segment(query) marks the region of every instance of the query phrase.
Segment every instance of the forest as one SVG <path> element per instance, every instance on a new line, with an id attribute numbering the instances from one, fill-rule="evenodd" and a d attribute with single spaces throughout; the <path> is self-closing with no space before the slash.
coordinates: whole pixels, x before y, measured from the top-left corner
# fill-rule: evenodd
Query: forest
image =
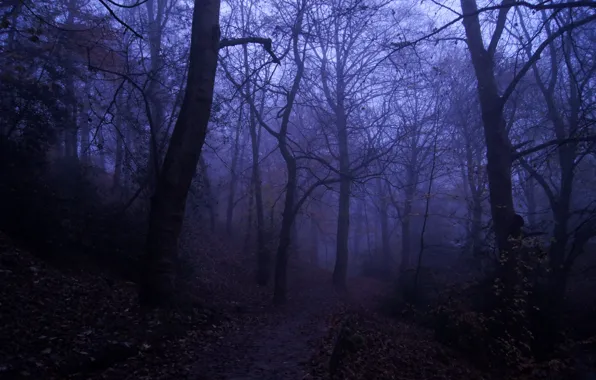
<path id="1" fill-rule="evenodd" d="M 387 380 L 568 380 L 596 380 L 596 1 L 585 0 L 0 0 L 0 379 Z"/>

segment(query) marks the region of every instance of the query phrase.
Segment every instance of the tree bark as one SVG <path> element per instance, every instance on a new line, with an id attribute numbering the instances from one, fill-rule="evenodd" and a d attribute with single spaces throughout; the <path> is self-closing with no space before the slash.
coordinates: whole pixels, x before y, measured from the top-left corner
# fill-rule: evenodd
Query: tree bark
<path id="1" fill-rule="evenodd" d="M 257 135 L 257 122 L 255 110 L 252 106 L 249 111 L 249 131 L 251 140 L 252 154 L 252 180 L 254 188 L 257 228 L 257 257 L 256 280 L 257 284 L 263 286 L 268 284 L 270 276 L 270 255 L 266 247 L 265 234 L 265 223 L 261 176 L 259 157 L 260 140 Z M 248 58 L 248 50 L 246 45 L 243 45 L 244 71 L 245 81 L 245 94 L 254 105 L 254 95 L 252 91 Z"/>
<path id="2" fill-rule="evenodd" d="M 500 96 L 494 72 L 494 63 L 493 52 L 485 49 L 475 0 L 461 0 L 461 5 L 464 16 L 463 23 L 468 43 L 468 47 L 476 76 L 487 150 L 487 169 L 491 211 L 498 249 L 504 253 L 509 251 L 510 247 L 508 239 L 510 226 L 514 219 L 514 213 L 511 173 L 511 166 L 512 160 L 511 147 L 503 114 L 504 104 L 503 98 Z"/>
<path id="3" fill-rule="evenodd" d="M 218 55 L 220 35 L 219 20 L 220 0 L 195 0 L 191 34 L 190 61 L 184 99 L 172 135 L 151 203 L 146 253 L 143 259 L 144 269 L 140 285 L 139 300 L 144 307 L 153 307 L 169 303 L 174 295 L 173 290 L 174 263 L 177 259 L 177 246 L 182 225 L 188 191 L 195 172 L 207 131 L 208 122 L 210 117 Z"/>
<path id="4" fill-rule="evenodd" d="M 202 156 L 199 160 L 200 173 L 203 181 L 205 195 L 207 199 L 207 207 L 209 211 L 210 229 L 211 233 L 215 232 L 216 227 L 217 213 L 216 214 L 217 201 L 216 197 L 213 191 L 206 163 Z"/>
<path id="5" fill-rule="evenodd" d="M 399 269 L 400 273 L 405 272 L 410 267 L 411 263 L 411 224 L 412 202 L 412 196 L 409 195 L 414 192 L 407 192 L 406 195 L 406 199 L 403 212 L 401 229 L 402 231 L 402 249 L 400 262 Z"/>
<path id="6" fill-rule="evenodd" d="M 419 176 L 417 172 L 418 164 L 418 149 L 415 145 L 415 140 L 412 140 L 411 149 L 411 159 L 407 169 L 407 183 L 405 191 L 405 196 L 403 212 L 401 215 L 402 243 L 402 251 L 399 269 L 401 274 L 410 268 L 411 264 L 412 239 L 411 232 L 411 216 L 413 208 L 412 205 L 417 186 Z"/>
<path id="7" fill-rule="evenodd" d="M 251 236 L 253 228 L 253 222 L 254 200 L 254 188 L 252 180 L 249 185 L 249 190 L 247 210 L 247 218 L 246 231 L 244 245 L 244 249 L 247 253 L 250 249 L 251 241 Z"/>
<path id="8" fill-rule="evenodd" d="M 340 184 L 338 222 L 337 229 L 336 258 L 333 275 L 333 282 L 337 289 L 342 290 L 346 290 L 346 285 L 348 265 L 348 258 L 349 250 L 348 243 L 349 239 L 350 201 L 350 193 L 351 181 L 346 172 L 342 172 Z"/>
<path id="9" fill-rule="evenodd" d="M 282 219 L 282 224 L 279 237 L 279 244 L 277 249 L 275 267 L 275 281 L 273 302 L 277 305 L 285 303 L 287 295 L 287 274 L 288 250 L 291 240 L 292 226 L 295 220 L 294 206 L 296 191 L 296 181 L 297 173 L 296 162 L 294 158 L 285 144 L 285 135 L 284 138 L 284 146 L 281 154 L 286 158 L 286 162 L 288 173 L 286 189 L 286 194 L 284 204 L 284 209 Z M 282 144 L 280 141 L 280 149 Z"/>
<path id="10" fill-rule="evenodd" d="M 280 233 L 278 248 L 276 254 L 275 274 L 274 295 L 273 300 L 274 304 L 282 304 L 286 302 L 288 249 L 291 240 L 292 226 L 295 222 L 296 215 L 301 205 L 309 194 L 307 194 L 296 204 L 295 200 L 297 188 L 297 165 L 296 160 L 287 144 L 287 133 L 291 114 L 304 72 L 304 62 L 300 55 L 299 46 L 299 37 L 302 31 L 303 16 L 306 8 L 306 0 L 301 0 L 297 11 L 296 20 L 292 29 L 292 48 L 297 71 L 290 90 L 287 95 L 286 105 L 282 117 L 280 131 L 277 135 L 279 148 L 286 164 L 287 176 L 286 192 L 282 217 L 282 225 Z"/>
<path id="11" fill-rule="evenodd" d="M 81 161 L 85 164 L 89 164 L 90 152 L 90 142 L 89 140 L 90 130 L 89 126 L 90 122 L 89 116 L 90 102 L 89 98 L 90 94 L 91 86 L 91 80 L 86 80 L 84 88 L 84 92 L 82 95 L 82 108 L 79 117 L 80 139 L 80 155 Z"/>
<path id="12" fill-rule="evenodd" d="M 145 3 L 147 10 L 150 60 L 149 84 L 147 90 L 147 97 L 151 106 L 150 135 L 150 142 L 154 139 L 158 144 L 149 143 L 149 158 L 147 162 L 148 186 L 151 194 L 155 187 L 158 173 L 157 172 L 161 159 L 160 152 L 156 151 L 162 138 L 162 127 L 165 120 L 165 112 L 160 92 L 160 71 L 163 65 L 163 60 L 161 56 L 162 34 L 162 23 L 165 16 L 166 6 L 166 2 L 162 0 L 150 0 Z"/>
<path id="13" fill-rule="evenodd" d="M 240 152 L 240 137 L 242 128 L 243 108 L 242 106 L 240 109 L 237 127 L 235 133 L 233 153 L 230 171 L 231 171 L 230 187 L 226 212 L 226 233 L 231 236 L 232 234 L 232 226 L 235 203 L 236 190 L 238 179 L 237 170 Z"/>
<path id="14" fill-rule="evenodd" d="M 379 213 L 381 228 L 382 256 L 383 267 L 381 269 L 383 275 L 388 277 L 392 271 L 390 269 L 392 265 L 389 228 L 388 217 L 388 212 L 387 214 L 388 207 L 387 196 L 385 188 L 379 179 L 377 182 L 377 188 L 381 193 L 381 199 Z"/>
<path id="15" fill-rule="evenodd" d="M 350 200 L 351 183 L 350 160 L 348 146 L 347 117 L 344 102 L 344 87 L 342 70 L 338 67 L 337 100 L 335 111 L 339 152 L 340 185 L 339 194 L 339 206 L 336 242 L 336 260 L 333 275 L 333 282 L 338 290 L 346 290 L 346 285 L 348 265 L 349 247 Z"/>

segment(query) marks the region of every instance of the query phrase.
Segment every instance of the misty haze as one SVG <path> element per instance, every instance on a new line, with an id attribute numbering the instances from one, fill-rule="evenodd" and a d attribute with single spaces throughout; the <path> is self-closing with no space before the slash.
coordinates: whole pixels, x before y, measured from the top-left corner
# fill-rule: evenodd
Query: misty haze
<path id="1" fill-rule="evenodd" d="M 385 380 L 596 380 L 596 1 L 584 0 L 0 0 L 0 379 Z"/>

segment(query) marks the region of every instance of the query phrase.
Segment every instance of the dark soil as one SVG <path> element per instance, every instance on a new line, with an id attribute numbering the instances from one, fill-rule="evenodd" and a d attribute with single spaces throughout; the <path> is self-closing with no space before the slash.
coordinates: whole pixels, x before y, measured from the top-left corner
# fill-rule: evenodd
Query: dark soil
<path id="1" fill-rule="evenodd" d="M 463 360 L 434 341 L 428 332 L 379 316 L 373 310 L 383 289 L 378 282 L 360 278 L 350 279 L 350 297 L 336 294 L 331 284 L 331 273 L 295 261 L 290 263 L 287 305 L 281 307 L 271 307 L 271 289 L 253 286 L 252 258 L 227 246 L 224 239 L 192 239 L 205 243 L 192 251 L 193 265 L 187 263 L 187 285 L 192 303 L 175 310 L 142 313 L 137 307 L 135 284 L 117 279 L 106 274 L 59 269 L 19 248 L 6 235 L 0 234 L 0 379 L 136 379 L 246 380 L 395 379 L 396 372 L 404 374 L 403 379 L 484 379 Z M 348 345 L 337 336 L 344 336 L 349 341 L 359 341 L 359 345 Z M 333 374 L 330 378 L 330 363 L 334 361 Z M 350 333 L 341 335 L 348 325 Z"/>

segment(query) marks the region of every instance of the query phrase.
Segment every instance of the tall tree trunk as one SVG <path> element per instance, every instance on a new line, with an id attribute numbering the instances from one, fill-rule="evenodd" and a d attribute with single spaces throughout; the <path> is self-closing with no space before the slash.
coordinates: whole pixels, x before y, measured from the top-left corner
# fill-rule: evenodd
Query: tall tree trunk
<path id="1" fill-rule="evenodd" d="M 409 268 L 411 263 L 411 251 L 412 247 L 411 240 L 411 222 L 412 202 L 411 197 L 408 202 L 408 194 L 406 194 L 406 199 L 403 212 L 402 219 L 401 227 L 402 233 L 402 249 L 399 270 L 401 274 Z"/>
<path id="2" fill-rule="evenodd" d="M 89 142 L 90 128 L 89 126 L 90 122 L 90 118 L 89 114 L 90 106 L 90 99 L 89 99 L 91 88 L 91 81 L 86 79 L 84 88 L 84 92 L 82 95 L 82 108 L 79 117 L 80 139 L 80 155 L 81 161 L 85 164 L 89 164 L 90 152 L 90 140 Z"/>
<path id="3" fill-rule="evenodd" d="M 366 233 L 367 247 L 367 253 L 370 260 L 372 253 L 373 245 L 371 241 L 371 237 L 370 224 L 368 214 L 368 204 L 365 198 L 364 209 L 364 216 Z"/>
<path id="4" fill-rule="evenodd" d="M 161 144 L 159 142 L 166 136 L 162 136 L 162 129 L 165 119 L 164 101 L 161 97 L 161 78 L 160 71 L 163 65 L 163 60 L 161 56 L 162 34 L 162 24 L 165 16 L 166 4 L 165 0 L 148 0 L 145 4 L 147 9 L 148 21 L 148 26 L 150 61 L 149 84 L 147 90 L 147 95 L 151 108 L 149 158 L 147 162 L 148 186 L 151 194 L 154 191 L 158 175 L 157 171 L 161 161 L 160 152 L 156 151 Z"/>
<path id="5" fill-rule="evenodd" d="M 549 182 L 526 162 L 522 160 L 522 165 L 526 170 L 543 188 L 548 198 L 553 213 L 554 225 L 552 242 L 549 250 L 550 268 L 549 292 L 550 314 L 560 314 L 566 290 L 568 270 L 572 262 L 566 261 L 569 241 L 568 227 L 570 216 L 573 191 L 575 163 L 577 155 L 577 142 L 560 143 L 557 148 L 560 177 L 558 190 L 551 188 Z M 543 79 L 535 62 L 532 66 L 534 78 L 544 98 L 550 120 L 554 128 L 555 136 L 562 142 L 579 130 L 579 122 L 581 106 L 580 92 L 574 70 L 574 65 L 570 62 L 572 41 L 567 41 L 563 45 L 562 53 L 568 77 L 568 95 L 567 100 L 569 107 L 568 112 L 562 112 L 557 102 L 555 93 L 560 74 L 559 55 L 553 42 L 549 45 L 550 61 L 550 77 L 548 82 Z M 543 11 L 542 16 L 545 27 L 544 29 L 548 37 L 552 37 L 553 33 L 546 15 Z M 532 46 L 526 45 L 526 53 L 529 60 L 532 56 Z M 527 38 L 529 34 L 522 17 L 521 26 Z"/>
<path id="6" fill-rule="evenodd" d="M 348 242 L 349 238 L 350 202 L 350 193 L 351 181 L 347 175 L 343 175 L 340 184 L 339 207 L 337 233 L 336 252 L 336 258 L 333 276 L 333 284 L 340 290 L 346 290 L 346 284 L 348 265 L 348 257 L 349 251 Z"/>
<path id="7" fill-rule="evenodd" d="M 199 160 L 200 171 L 205 189 L 207 200 L 208 205 L 207 206 L 209 210 L 210 230 L 211 232 L 215 232 L 217 215 L 216 214 L 217 200 L 212 188 L 207 167 L 208 166 L 202 156 Z"/>
<path id="8" fill-rule="evenodd" d="M 230 172 L 231 170 L 230 188 L 227 202 L 226 217 L 226 233 L 231 236 L 232 234 L 232 226 L 235 204 L 236 186 L 237 188 L 238 177 L 237 170 L 240 153 L 240 137 L 242 128 L 243 108 L 242 106 L 240 109 L 237 127 L 235 132 L 233 152 Z"/>
<path id="9" fill-rule="evenodd" d="M 195 0 L 191 35 L 190 58 L 187 83 L 183 102 L 172 135 L 151 203 L 146 253 L 144 257 L 144 270 L 140 286 L 139 298 L 142 305 L 148 307 L 154 307 L 168 302 L 174 296 L 173 289 L 174 262 L 177 258 L 177 248 L 184 215 L 187 194 L 195 172 L 207 131 L 208 122 L 210 117 L 218 55 L 220 35 L 219 22 L 220 0 Z"/>
<path id="10" fill-rule="evenodd" d="M 251 107 L 249 115 L 249 130 L 251 139 L 253 168 L 252 169 L 252 178 L 254 189 L 257 226 L 257 260 L 256 281 L 258 285 L 264 286 L 268 284 L 270 276 L 270 256 L 266 246 L 265 235 L 265 224 L 261 176 L 259 157 L 259 139 L 257 135 L 257 121 L 254 109 Z M 245 72 L 245 78 L 250 78 L 247 46 L 245 44 L 243 48 Z M 247 80 L 245 89 L 247 96 L 253 98 L 251 91 L 251 82 Z"/>
<path id="11" fill-rule="evenodd" d="M 381 193 L 380 199 L 381 197 L 380 205 L 379 214 L 381 229 L 382 258 L 383 265 L 382 270 L 382 275 L 389 277 L 391 270 L 392 263 L 389 230 L 388 216 L 387 212 L 388 206 L 386 190 L 380 180 L 377 180 L 377 188 Z"/>
<path id="12" fill-rule="evenodd" d="M 287 174 L 286 191 L 282 216 L 282 224 L 276 256 L 275 270 L 274 293 L 273 300 L 274 304 L 282 304 L 286 302 L 287 279 L 288 248 L 291 242 L 291 238 L 292 226 L 295 222 L 295 217 L 301 206 L 309 194 L 308 191 L 296 204 L 295 202 L 297 187 L 297 163 L 287 143 L 287 132 L 291 114 L 304 72 L 304 62 L 300 55 L 299 46 L 299 37 L 302 31 L 303 18 L 307 2 L 306 0 L 300 0 L 296 17 L 296 21 L 292 28 L 292 48 L 294 59 L 297 69 L 290 91 L 287 94 L 287 99 L 285 107 L 283 111 L 279 134 L 272 133 L 277 139 L 280 151 L 286 164 Z M 269 132 L 272 132 L 269 127 Z"/>
<path id="13" fill-rule="evenodd" d="M 430 172 L 429 181 L 427 192 L 425 195 L 426 202 L 425 205 L 425 209 L 421 231 L 420 236 L 420 246 L 418 254 L 415 276 L 414 281 L 414 292 L 413 296 L 415 302 L 416 300 L 417 302 L 419 286 L 418 288 L 420 272 L 422 267 L 423 259 L 423 255 L 425 247 L 425 234 L 427 226 L 429 215 L 430 204 L 436 165 L 437 145 L 437 136 L 435 136 L 434 147 L 433 145 L 432 163 Z"/>
<path id="14" fill-rule="evenodd" d="M 265 222 L 263 205 L 261 176 L 259 164 L 259 147 L 257 142 L 256 125 L 256 121 L 251 113 L 250 130 L 252 146 L 252 162 L 253 160 L 252 175 L 253 188 L 255 199 L 255 205 L 257 228 L 257 261 L 256 280 L 258 285 L 265 286 L 269 282 L 270 272 L 270 258 L 266 246 L 264 229 L 265 227 Z"/>
<path id="15" fill-rule="evenodd" d="M 252 179 L 249 185 L 249 190 L 247 210 L 247 214 L 248 214 L 247 218 L 246 231 L 244 245 L 244 251 L 250 251 L 251 242 L 251 238 L 253 227 L 253 223 L 254 201 L 254 188 Z"/>
<path id="16" fill-rule="evenodd" d="M 288 174 L 286 188 L 286 192 L 282 217 L 282 224 L 279 237 L 279 244 L 277 249 L 275 267 L 275 281 L 273 302 L 277 305 L 285 303 L 287 290 L 287 272 L 288 250 L 291 240 L 292 226 L 295 221 L 294 203 L 296 194 L 297 180 L 296 182 L 297 174 L 296 162 L 284 142 L 284 146 L 282 149 L 282 154 L 286 160 Z"/>
<path id="17" fill-rule="evenodd" d="M 406 175 L 407 175 L 407 186 L 405 190 L 405 196 L 403 212 L 401 216 L 402 244 L 402 252 L 399 268 L 400 274 L 410 268 L 411 262 L 412 241 L 411 230 L 412 203 L 416 192 L 418 179 L 418 173 L 416 173 L 418 151 L 413 140 L 412 142 L 411 153 L 412 162 L 409 165 Z"/>
<path id="18" fill-rule="evenodd" d="M 468 44 L 468 48 L 476 76 L 486 144 L 487 148 L 487 169 L 491 211 L 498 249 L 504 253 L 509 252 L 510 246 L 508 239 L 511 225 L 514 220 L 514 213 L 511 171 L 512 160 L 511 147 L 503 114 L 504 104 L 499 92 L 494 72 L 494 63 L 493 52 L 485 49 L 475 0 L 460 0 L 464 17 L 463 22 Z"/>
<path id="19" fill-rule="evenodd" d="M 350 168 L 350 161 L 348 147 L 347 117 L 344 105 L 343 81 L 340 69 L 338 75 L 338 86 L 337 106 L 335 111 L 336 117 L 338 138 L 340 175 L 339 204 L 336 250 L 336 258 L 333 276 L 333 282 L 337 289 L 342 290 L 346 290 L 346 283 L 348 266 L 349 244 L 350 200 L 351 183 Z"/>

